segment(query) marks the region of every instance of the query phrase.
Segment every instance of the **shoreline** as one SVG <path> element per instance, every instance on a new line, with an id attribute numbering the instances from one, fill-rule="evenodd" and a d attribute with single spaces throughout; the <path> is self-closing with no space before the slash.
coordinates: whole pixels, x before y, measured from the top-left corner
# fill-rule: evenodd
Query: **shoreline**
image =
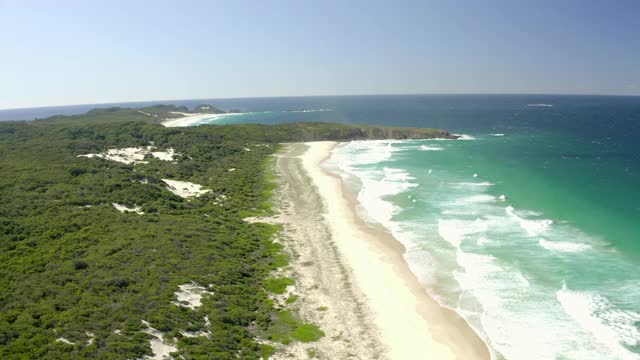
<path id="1" fill-rule="evenodd" d="M 368 226 L 356 213 L 357 198 L 347 188 L 340 177 L 323 169 L 320 164 L 330 156 L 337 142 L 315 142 L 302 144 L 290 144 L 287 149 L 278 155 L 278 172 L 284 184 L 282 190 L 287 206 L 276 222 L 285 223 L 285 237 L 289 238 L 290 251 L 299 256 L 291 265 L 291 272 L 298 282 L 296 289 L 303 299 L 300 311 L 302 315 L 319 324 L 329 339 L 345 332 L 354 340 L 343 349 L 341 344 L 324 339 L 316 345 L 326 358 L 344 358 L 344 353 L 357 358 L 422 359 L 426 357 L 440 359 L 490 359 L 491 355 L 486 344 L 464 319 L 452 310 L 441 306 L 430 297 L 409 268 L 404 258 L 405 247 L 385 231 Z M 325 314 L 319 315 L 314 310 L 321 301 L 331 303 Z M 301 354 L 304 345 L 293 344 L 286 349 Z M 315 264 L 309 268 L 302 264 Z M 317 248 L 326 245 L 326 249 Z"/>
<path id="2" fill-rule="evenodd" d="M 186 116 L 173 119 L 168 119 L 161 122 L 161 125 L 167 127 L 182 127 L 195 126 L 199 122 L 205 119 L 210 119 L 215 120 L 222 117 L 233 115 L 243 114 L 241 113 L 232 113 L 214 114 L 196 113 L 192 114 L 186 113 L 179 113 Z"/>

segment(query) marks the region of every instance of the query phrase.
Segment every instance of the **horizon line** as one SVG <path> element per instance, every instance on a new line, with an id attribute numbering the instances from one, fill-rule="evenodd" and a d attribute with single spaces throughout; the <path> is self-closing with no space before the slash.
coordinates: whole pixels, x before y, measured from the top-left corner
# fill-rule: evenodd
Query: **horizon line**
<path id="1" fill-rule="evenodd" d="M 58 105 L 41 105 L 28 107 L 6 108 L 0 108 L 0 111 L 22 110 L 31 109 L 94 105 L 98 106 L 122 104 L 135 103 L 159 103 L 177 101 L 200 101 L 242 99 L 256 99 L 283 98 L 342 97 L 389 96 L 478 96 L 482 95 L 495 96 L 503 95 L 522 96 L 573 96 L 596 97 L 640 97 L 640 94 L 636 95 L 606 94 L 583 94 L 561 93 L 503 93 L 497 92 L 495 93 L 388 93 L 366 94 L 352 94 L 330 95 L 287 95 L 265 96 L 224 97 L 206 98 L 184 98 L 178 99 L 146 100 L 117 101 L 109 102 L 81 103 Z"/>

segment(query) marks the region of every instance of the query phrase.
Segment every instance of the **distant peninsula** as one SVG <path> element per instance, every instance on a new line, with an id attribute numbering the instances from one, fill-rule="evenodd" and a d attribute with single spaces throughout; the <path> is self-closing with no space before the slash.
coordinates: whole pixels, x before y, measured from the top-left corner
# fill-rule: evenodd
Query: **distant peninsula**
<path id="1" fill-rule="evenodd" d="M 450 139 L 456 139 L 460 137 L 445 130 L 429 128 L 397 127 L 359 124 L 351 124 L 316 122 L 295 122 L 274 125 L 252 124 L 224 125 L 231 131 L 234 127 L 260 130 L 265 132 L 254 139 L 263 139 L 268 138 L 272 141 L 279 142 L 333 141 L 400 139 L 431 139 L 435 138 Z M 204 119 L 213 119 L 223 116 L 230 116 L 243 113 L 239 110 L 232 110 L 226 111 L 211 105 L 203 104 L 195 107 L 191 110 L 184 106 L 164 105 L 157 105 L 139 108 L 122 108 L 118 107 L 94 109 L 82 115 L 64 116 L 59 115 L 33 122 L 42 123 L 76 125 L 102 123 L 116 123 L 138 121 L 150 124 L 161 124 L 167 127 L 191 127 Z M 212 120 L 211 125 L 216 123 Z"/>

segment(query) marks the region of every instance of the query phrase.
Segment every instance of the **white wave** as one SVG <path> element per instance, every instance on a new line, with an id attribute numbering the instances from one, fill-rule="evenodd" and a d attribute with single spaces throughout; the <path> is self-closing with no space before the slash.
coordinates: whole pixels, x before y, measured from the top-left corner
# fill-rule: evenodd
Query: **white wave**
<path id="1" fill-rule="evenodd" d="M 409 174 L 409 173 L 402 169 L 384 167 L 383 170 L 385 176 L 384 177 L 383 181 L 406 181 L 415 180 L 415 178 Z"/>
<path id="2" fill-rule="evenodd" d="M 335 111 L 331 109 L 304 109 L 302 110 L 288 110 L 284 112 L 286 112 L 299 113 L 316 112 L 320 112 Z"/>
<path id="3" fill-rule="evenodd" d="M 472 210 L 466 209 L 460 209 L 456 208 L 456 209 L 447 210 L 443 210 L 441 214 L 443 215 L 462 216 L 478 216 L 478 212 L 471 209 Z"/>
<path id="4" fill-rule="evenodd" d="M 548 241 L 544 239 L 539 239 L 539 245 L 546 249 L 551 251 L 555 251 L 565 253 L 574 253 L 581 252 L 592 249 L 591 245 L 580 243 L 567 242 L 559 241 L 558 242 L 552 241 Z"/>
<path id="5" fill-rule="evenodd" d="M 487 194 L 476 194 L 471 196 L 463 197 L 459 198 L 451 202 L 452 205 L 467 206 L 471 204 L 475 204 L 488 203 L 497 201 L 497 197 Z"/>
<path id="6" fill-rule="evenodd" d="M 620 309 L 610 303 L 608 299 L 600 294 L 591 292 L 571 291 L 564 283 L 561 290 L 556 293 L 556 297 L 566 312 L 568 314 L 595 338 L 610 350 L 612 354 L 621 359 L 639 359 L 638 355 L 632 353 L 622 345 L 635 346 L 640 345 L 640 331 L 636 325 L 640 320 L 640 313 Z"/>
<path id="7" fill-rule="evenodd" d="M 507 215 L 515 220 L 519 223 L 520 227 L 524 229 L 530 236 L 536 236 L 544 233 L 548 231 L 552 225 L 553 221 L 548 219 L 532 220 L 526 219 L 517 215 L 514 208 L 511 206 L 507 206 L 505 210 L 506 210 Z"/>
<path id="8" fill-rule="evenodd" d="M 481 246 L 487 244 L 491 243 L 492 241 L 487 238 L 483 236 L 480 236 L 477 240 L 477 245 Z"/>
<path id="9" fill-rule="evenodd" d="M 553 105 L 554 104 L 549 104 L 540 103 L 536 104 L 527 104 L 527 106 L 532 107 L 552 107 Z"/>
<path id="10" fill-rule="evenodd" d="M 353 141 L 337 146 L 332 152 L 332 156 L 322 164 L 322 166 L 338 174 L 351 186 L 355 188 L 360 187 L 361 181 L 361 177 L 365 175 L 359 173 L 363 171 L 358 168 L 369 165 L 374 165 L 381 162 L 391 161 L 392 154 L 400 150 L 392 145 L 401 142 L 394 140 L 376 140 L 374 141 Z"/>
<path id="11" fill-rule="evenodd" d="M 523 359 L 527 360 L 550 359 L 603 359 L 602 355 L 607 353 L 601 349 L 594 349 L 588 338 L 584 341 L 585 333 L 572 324 L 570 319 L 556 302 L 549 299 L 534 282 L 529 280 L 521 271 L 501 262 L 498 258 L 489 255 L 466 252 L 459 248 L 456 251 L 456 260 L 463 271 L 454 271 L 454 277 L 462 289 L 455 309 L 476 326 L 488 337 L 491 346 L 507 359 Z M 481 309 L 474 310 L 474 303 L 472 299 L 477 299 Z M 486 244 L 486 238 L 479 236 L 478 241 Z"/>
<path id="12" fill-rule="evenodd" d="M 474 136 L 466 134 L 450 134 L 455 136 L 459 137 L 455 139 L 447 138 L 434 138 L 422 140 L 420 141 L 443 141 L 462 140 L 476 140 L 476 138 Z"/>
<path id="13" fill-rule="evenodd" d="M 502 133 L 495 133 L 493 134 L 488 134 L 491 136 L 498 137 L 502 137 L 506 135 Z"/>
<path id="14" fill-rule="evenodd" d="M 458 182 L 456 183 L 446 183 L 449 185 L 456 188 L 475 187 L 488 187 L 493 186 L 496 184 L 489 182 Z"/>
<path id="15" fill-rule="evenodd" d="M 460 137 L 456 140 L 475 140 L 477 139 L 473 136 L 465 134 L 452 134 Z"/>
<path id="16" fill-rule="evenodd" d="M 421 151 L 441 151 L 445 149 L 441 147 L 439 147 L 425 145 L 421 145 L 420 148 Z"/>
<path id="17" fill-rule="evenodd" d="M 401 169 L 384 167 L 381 171 L 359 171 L 355 172 L 362 184 L 358 197 L 359 202 L 366 212 L 367 215 L 374 221 L 386 226 L 393 216 L 399 212 L 401 208 L 384 199 L 385 197 L 399 194 L 419 185 L 411 181 L 415 179 L 409 173 Z"/>
<path id="18" fill-rule="evenodd" d="M 491 346 L 508 359 L 553 359 L 560 358 L 589 360 L 607 358 L 607 349 L 596 342 L 568 315 L 553 294 L 556 289 L 541 288 L 535 277 L 523 272 L 514 264 L 503 258 L 500 252 L 489 254 L 502 245 L 505 239 L 529 246 L 525 249 L 546 253 L 537 243 L 540 237 L 530 238 L 527 234 L 546 232 L 551 226 L 551 220 L 540 220 L 543 215 L 507 206 L 496 197 L 486 194 L 488 187 L 495 184 L 466 178 L 470 182 L 444 183 L 446 191 L 435 194 L 433 199 L 422 195 L 420 187 L 400 196 L 405 200 L 418 198 L 436 208 L 434 213 L 423 221 L 408 220 L 400 221 L 393 216 L 403 210 L 385 198 L 419 186 L 409 172 L 392 165 L 399 148 L 417 148 L 388 141 L 373 142 L 355 142 L 338 146 L 330 160 L 339 168 L 358 180 L 355 188 L 363 215 L 387 228 L 407 249 L 405 256 L 410 267 L 423 284 L 431 285 L 438 301 L 456 310 L 476 329 L 489 340 Z M 554 239 L 563 232 L 564 225 L 560 224 L 552 229 Z M 427 235 L 435 230 L 441 236 L 431 238 Z M 436 246 L 444 241 L 453 246 Z M 415 171 L 422 176 L 427 169 Z M 387 168 L 379 166 L 382 161 Z"/>
<path id="19" fill-rule="evenodd" d="M 485 233 L 488 229 L 488 223 L 478 218 L 475 220 L 445 219 L 438 219 L 438 234 L 456 248 L 460 248 L 462 241 L 469 235 L 479 233 Z"/>

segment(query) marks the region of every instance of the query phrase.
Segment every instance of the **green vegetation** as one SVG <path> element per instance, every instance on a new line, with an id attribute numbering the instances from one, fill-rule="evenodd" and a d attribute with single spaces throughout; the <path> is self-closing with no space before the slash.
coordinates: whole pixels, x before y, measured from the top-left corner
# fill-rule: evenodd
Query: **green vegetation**
<path id="1" fill-rule="evenodd" d="M 293 279 L 285 277 L 280 278 L 270 278 L 265 280 L 265 287 L 267 291 L 276 294 L 285 294 L 287 286 L 293 285 L 296 283 Z"/>
<path id="2" fill-rule="evenodd" d="M 310 342 L 318 340 L 326 334 L 315 325 L 304 323 L 290 310 L 284 310 L 278 312 L 276 317 L 272 318 L 272 324 L 265 336 L 268 339 L 286 344 L 290 343 L 293 339 L 303 342 Z"/>
<path id="3" fill-rule="evenodd" d="M 307 354 L 309 357 L 310 358 L 316 358 L 317 356 L 317 351 L 316 349 L 310 348 L 311 349 L 307 349 Z"/>
<path id="4" fill-rule="evenodd" d="M 68 359 L 87 358 L 130 359 L 152 354 L 143 319 L 177 343 L 177 354 L 187 359 L 266 358 L 276 350 L 259 342 L 259 337 L 281 342 L 316 340 L 325 334 L 314 325 L 303 323 L 291 310 L 276 310 L 268 292 L 283 293 L 294 279 L 270 277 L 274 270 L 288 264 L 287 256 L 273 239 L 280 226 L 242 221 L 246 216 L 261 216 L 271 213 L 270 195 L 275 186 L 271 156 L 278 148 L 278 143 L 305 140 L 358 138 L 394 134 L 440 136 L 446 133 L 435 130 L 416 131 L 374 127 L 313 123 L 308 124 L 203 126 L 191 128 L 164 128 L 158 122 L 188 109 L 169 106 L 157 106 L 140 109 L 102 109 L 76 116 L 57 116 L 47 120 L 0 123 L 0 313 L 0 359 L 28 359 L 35 358 Z M 146 146 L 152 144 L 159 150 L 173 148 L 179 154 L 174 161 L 163 161 L 147 155 L 146 164 L 129 165 L 98 158 L 77 157 L 83 154 L 103 152 L 115 148 Z M 193 309 L 175 305 L 178 285 L 192 282 L 202 285 L 211 293 L 203 297 L 201 306 Z M 212 191 L 198 198 L 184 199 L 166 190 L 160 178 L 194 182 Z M 143 215 L 117 211 L 111 203 L 142 207 Z M 211 332 L 209 336 L 186 337 L 183 332 Z"/>
<path id="5" fill-rule="evenodd" d="M 193 112 L 198 113 L 221 114 L 227 113 L 225 111 L 211 105 L 204 104 L 196 106 L 193 110 Z"/>
<path id="6" fill-rule="evenodd" d="M 292 337 L 300 341 L 305 342 L 312 342 L 318 340 L 326 334 L 315 325 L 311 324 L 302 324 L 295 329 L 292 334 Z"/>
<path id="7" fill-rule="evenodd" d="M 289 304 L 296 302 L 299 298 L 299 296 L 297 295 L 292 295 L 290 296 L 286 299 L 286 303 Z"/>

